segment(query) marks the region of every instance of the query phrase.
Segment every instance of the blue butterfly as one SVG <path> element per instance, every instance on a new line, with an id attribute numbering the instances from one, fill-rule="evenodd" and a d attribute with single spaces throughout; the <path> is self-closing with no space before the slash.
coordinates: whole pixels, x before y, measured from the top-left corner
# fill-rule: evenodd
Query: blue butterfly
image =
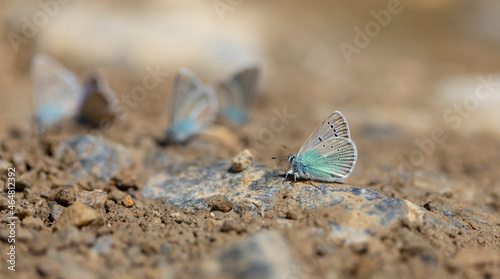
<path id="1" fill-rule="evenodd" d="M 342 113 L 335 111 L 324 120 L 314 131 L 302 146 L 298 154 L 288 155 L 288 162 L 292 165 L 285 176 L 293 175 L 294 180 L 301 178 L 327 182 L 336 182 L 345 180 L 350 175 L 354 168 L 357 161 L 357 149 L 355 144 L 350 138 L 349 128 L 346 120 Z"/>
<path id="2" fill-rule="evenodd" d="M 96 73 L 90 76 L 84 88 L 80 83 L 76 75 L 67 69 L 54 58 L 46 54 L 37 54 L 33 59 L 31 67 L 31 72 L 34 83 L 34 90 L 33 94 L 35 111 L 34 116 L 36 125 L 37 133 L 41 133 L 48 128 L 52 127 L 66 119 L 73 118 L 78 118 L 83 120 L 92 126 L 98 126 L 104 118 L 113 118 L 116 114 L 116 110 L 114 106 L 117 102 L 116 94 L 106 86 L 103 77 Z"/>
<path id="3" fill-rule="evenodd" d="M 185 68 L 181 68 L 178 72 L 174 83 L 172 95 L 170 103 L 169 114 L 169 126 L 166 131 L 168 140 L 175 143 L 185 142 L 194 135 L 198 134 L 208 127 L 214 122 L 218 108 L 218 104 L 216 96 L 212 88 L 203 84 L 201 80 L 191 71 Z"/>
<path id="4" fill-rule="evenodd" d="M 252 66 L 242 70 L 229 79 L 219 84 L 217 90 L 220 102 L 220 113 L 225 120 L 229 120 L 233 124 L 240 125 L 248 122 L 248 109 L 255 102 L 257 94 L 257 84 L 259 73 L 257 66 Z"/>

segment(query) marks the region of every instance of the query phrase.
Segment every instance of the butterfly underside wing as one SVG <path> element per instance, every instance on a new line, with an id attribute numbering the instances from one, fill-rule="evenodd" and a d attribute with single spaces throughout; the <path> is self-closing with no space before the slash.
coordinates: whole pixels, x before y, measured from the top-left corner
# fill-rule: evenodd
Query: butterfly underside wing
<path id="1" fill-rule="evenodd" d="M 77 115 L 80 102 L 81 88 L 78 78 L 55 59 L 46 54 L 37 54 L 33 59 L 31 67 L 31 73 L 34 84 L 33 98 L 34 102 L 34 115 L 37 133 L 41 133 L 47 129 L 63 120 Z"/>
<path id="2" fill-rule="evenodd" d="M 116 105 L 118 102 L 115 92 L 109 88 L 103 76 L 96 72 L 89 75 L 85 85 L 82 104 L 80 110 L 80 121 L 91 126 L 96 127 L 112 122 L 115 120 L 117 113 Z"/>
<path id="3" fill-rule="evenodd" d="M 256 66 L 251 66 L 239 72 L 227 81 L 222 82 L 218 85 L 217 90 L 220 102 L 220 113 L 225 119 L 235 124 L 245 124 L 248 120 L 248 108 L 255 102 L 257 94 L 257 86 L 259 71 Z"/>
<path id="4" fill-rule="evenodd" d="M 357 160 L 357 149 L 355 144 L 350 138 L 349 128 L 344 116 L 340 112 L 336 111 L 329 116 L 319 125 L 305 142 L 297 155 L 292 162 L 292 167 L 288 173 L 296 178 L 305 178 L 318 181 L 335 182 L 345 180 L 353 170 Z"/>
<path id="5" fill-rule="evenodd" d="M 218 107 L 217 99 L 213 90 L 208 86 L 204 85 L 198 77 L 191 71 L 185 68 L 181 68 L 177 74 L 174 85 L 169 110 L 169 127 L 167 130 L 167 135 L 170 140 L 174 142 L 183 142 L 207 128 L 214 122 Z"/>

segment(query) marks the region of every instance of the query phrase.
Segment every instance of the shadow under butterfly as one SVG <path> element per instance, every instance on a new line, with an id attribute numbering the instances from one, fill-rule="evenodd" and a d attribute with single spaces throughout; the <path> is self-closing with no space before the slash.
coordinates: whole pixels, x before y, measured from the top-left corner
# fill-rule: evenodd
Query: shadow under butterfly
<path id="1" fill-rule="evenodd" d="M 203 83 L 194 72 L 186 68 L 180 68 L 176 76 L 170 101 L 168 114 L 169 118 L 169 125 L 166 131 L 167 142 L 174 143 L 183 143 L 212 125 L 216 118 L 218 107 L 218 102 L 215 93 L 212 88 Z"/>
<path id="2" fill-rule="evenodd" d="M 325 119 L 312 133 L 302 146 L 297 155 L 291 153 L 288 157 L 288 161 L 291 166 L 284 177 L 293 176 L 294 180 L 301 179 L 310 179 L 314 181 L 333 182 L 339 182 L 344 180 L 353 172 L 357 159 L 357 149 L 355 144 L 350 137 L 350 131 L 346 120 L 341 112 L 335 111 Z"/>
<path id="3" fill-rule="evenodd" d="M 241 125 L 246 124 L 249 120 L 248 112 L 250 107 L 254 104 L 257 98 L 257 89 L 259 74 L 259 70 L 257 66 L 253 65 L 252 66 L 245 68 L 237 73 L 229 79 L 219 83 L 217 86 L 217 93 L 219 100 L 219 113 L 224 121 L 234 125 Z"/>
<path id="4" fill-rule="evenodd" d="M 39 134 L 67 119 L 73 119 L 89 126 L 96 128 L 115 121 L 117 115 L 117 111 L 116 107 L 118 100 L 115 93 L 108 87 L 102 75 L 97 72 L 91 73 L 87 79 L 83 87 L 74 73 L 67 69 L 54 58 L 46 54 L 37 54 L 33 59 L 31 67 L 31 73 L 34 84 L 34 90 L 33 94 L 34 102 L 34 116 L 36 128 L 36 133 Z"/>

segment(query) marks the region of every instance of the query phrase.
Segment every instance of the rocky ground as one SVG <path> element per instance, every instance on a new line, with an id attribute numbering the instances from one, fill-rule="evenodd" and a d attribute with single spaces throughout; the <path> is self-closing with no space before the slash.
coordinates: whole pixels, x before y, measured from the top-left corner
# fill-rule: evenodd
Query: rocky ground
<path id="1" fill-rule="evenodd" d="M 221 20 L 211 5 L 193 10 L 180 4 L 163 4 L 152 0 L 144 8 L 129 2 L 117 10 L 112 0 L 101 4 L 69 4 L 14 55 L 10 42 L 1 43 L 0 120 L 0 256 L 1 278 L 496 278 L 500 277 L 500 192 L 498 166 L 500 162 L 498 107 L 500 103 L 498 36 L 487 27 L 496 25 L 495 1 L 472 4 L 452 0 L 401 2 L 404 8 L 382 32 L 348 62 L 338 47 L 340 42 L 353 43 L 353 27 L 364 26 L 373 19 L 369 11 L 387 8 L 387 2 L 375 1 L 362 7 L 320 1 L 307 7 L 297 3 L 252 4 L 244 2 Z M 122 100 L 148 73 L 145 67 L 160 67 L 170 74 L 142 101 L 129 108 L 127 115 L 110 131 L 91 130 L 68 121 L 37 138 L 32 132 L 29 64 L 34 53 L 48 51 L 82 77 L 93 67 L 101 68 Z M 260 98 L 251 110 L 252 121 L 245 127 L 228 127 L 219 123 L 185 145 L 163 145 L 167 106 L 173 74 L 179 65 L 194 68 L 206 82 L 227 74 L 231 60 L 241 61 L 258 56 L 263 69 Z M 288 155 L 282 144 L 296 151 L 320 121 L 334 110 L 341 110 L 347 118 L 360 155 L 355 170 L 345 183 L 293 182 L 284 178 L 286 164 L 269 158 Z M 8 1 L 1 14 L 5 28 L 1 30 L 4 39 L 9 32 L 22 32 L 22 16 L 34 13 L 39 7 L 23 8 L 15 1 Z M 221 58 L 212 38 L 225 47 L 250 39 L 253 49 L 230 55 Z M 232 167 L 232 158 L 247 148 L 254 158 L 251 164 L 238 171 Z M 127 23 L 137 37 L 123 49 L 124 34 L 111 27 Z M 15 218 L 15 272 L 8 269 L 11 247 L 11 215 Z M 94 31 L 92 23 L 104 19 L 113 36 Z M 84 9 L 95 9 L 106 15 L 89 21 L 80 15 Z M 15 168 L 16 192 L 8 192 L 9 169 Z M 81 42 L 71 38 L 75 30 L 81 35 L 98 33 Z M 12 213 L 9 202 L 13 196 L 16 203 Z M 490 94 L 481 100 L 476 91 Z M 185 13 L 181 19 L 168 11 Z M 173 35 L 162 37 L 165 29 Z"/>

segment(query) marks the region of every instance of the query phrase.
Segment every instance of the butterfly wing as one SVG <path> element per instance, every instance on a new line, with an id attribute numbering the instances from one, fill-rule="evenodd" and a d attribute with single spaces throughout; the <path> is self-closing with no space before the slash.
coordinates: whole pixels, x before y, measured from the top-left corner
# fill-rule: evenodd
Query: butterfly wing
<path id="1" fill-rule="evenodd" d="M 56 60 L 47 54 L 37 54 L 33 59 L 31 67 L 31 72 L 34 83 L 34 92 L 33 92 L 35 115 L 35 119 L 37 126 L 37 132 L 41 132 L 47 128 L 56 124 L 62 120 L 76 115 L 81 100 L 80 95 L 82 89 L 77 77 L 73 73 L 67 69 Z"/>
<path id="2" fill-rule="evenodd" d="M 229 80 L 221 83 L 218 85 L 217 90 L 219 96 L 221 108 L 221 114 L 227 119 L 237 124 L 242 124 L 248 121 L 247 110 L 255 101 L 257 93 L 257 81 L 259 72 L 257 66 L 251 66 L 239 72 Z"/>
<path id="3" fill-rule="evenodd" d="M 345 118 L 340 112 L 336 111 L 327 117 L 314 131 L 304 144 L 297 155 L 297 159 L 301 162 L 307 172 L 313 180 L 326 181 L 332 182 L 337 181 L 341 181 L 347 178 L 353 170 L 357 160 L 357 149 L 355 144 L 350 138 L 350 132 Z"/>
<path id="4" fill-rule="evenodd" d="M 170 126 L 167 130 L 168 137 L 177 142 L 182 142 L 186 140 L 190 137 L 200 132 L 214 122 L 218 107 L 217 99 L 213 90 L 209 87 L 203 84 L 199 78 L 191 71 L 185 68 L 181 68 L 176 77 L 170 105 L 169 115 Z"/>
<path id="5" fill-rule="evenodd" d="M 347 178 L 353 170 L 357 160 L 357 149 L 355 144 L 351 139 L 345 138 L 335 138 L 326 140 L 321 144 L 312 149 L 305 152 L 297 157 L 304 166 L 307 173 L 313 180 L 333 182 L 341 181 Z"/>
<path id="6" fill-rule="evenodd" d="M 97 127 L 104 121 L 114 121 L 117 115 L 117 110 L 116 106 L 118 102 L 115 92 L 109 88 L 104 78 L 101 74 L 94 72 L 88 78 L 85 84 L 84 96 L 82 104 L 80 108 L 80 120 L 85 123 L 95 127 Z"/>
<path id="7" fill-rule="evenodd" d="M 318 145 L 322 145 L 322 141 L 332 138 L 350 138 L 350 131 L 346 120 L 342 113 L 338 111 L 335 111 L 326 118 L 323 121 L 312 133 L 302 146 L 298 154 L 306 150 L 309 150 Z"/>

